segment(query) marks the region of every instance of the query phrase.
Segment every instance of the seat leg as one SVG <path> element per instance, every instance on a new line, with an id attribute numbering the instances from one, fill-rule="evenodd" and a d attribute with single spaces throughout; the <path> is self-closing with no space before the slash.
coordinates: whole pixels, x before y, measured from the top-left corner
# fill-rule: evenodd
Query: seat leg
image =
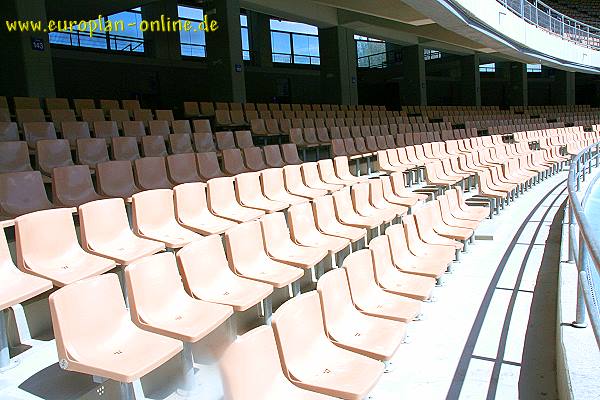
<path id="1" fill-rule="evenodd" d="M 182 361 L 183 387 L 178 390 L 178 394 L 186 397 L 193 398 L 199 395 L 199 385 L 196 379 L 193 359 L 193 355 L 192 344 L 188 342 L 183 342 Z"/>
<path id="2" fill-rule="evenodd" d="M 121 400 L 142 400 L 146 399 L 142 388 L 141 381 L 138 379 L 133 382 L 129 383 L 125 383 L 121 382 L 120 384 Z"/>
<path id="3" fill-rule="evenodd" d="M 17 304 L 10 307 L 13 313 L 16 325 L 17 332 L 19 337 L 19 343 L 23 344 L 31 340 L 31 335 L 25 314 L 23 306 L 21 304 Z"/>
<path id="4" fill-rule="evenodd" d="M 263 320 L 266 325 L 271 325 L 272 313 L 273 312 L 272 307 L 272 301 L 271 296 L 268 296 L 268 297 L 262 300 L 261 303 L 262 312 L 261 316 L 263 317 Z"/>
<path id="5" fill-rule="evenodd" d="M 10 359 L 9 348 L 8 343 L 7 326 L 6 321 L 7 313 L 5 309 L 0 312 L 0 372 L 9 369 L 11 364 Z"/>
<path id="6" fill-rule="evenodd" d="M 297 280 L 293 282 L 289 285 L 290 295 L 290 297 L 297 297 L 301 292 L 300 282 L 301 281 Z"/>

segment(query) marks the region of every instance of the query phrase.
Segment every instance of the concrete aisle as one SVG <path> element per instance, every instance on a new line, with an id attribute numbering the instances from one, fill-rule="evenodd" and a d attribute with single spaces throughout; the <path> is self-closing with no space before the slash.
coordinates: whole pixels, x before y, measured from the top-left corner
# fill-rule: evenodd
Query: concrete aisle
<path id="1" fill-rule="evenodd" d="M 395 369 L 384 376 L 372 393 L 375 399 L 462 399 L 557 399 L 555 356 L 556 294 L 560 253 L 560 233 L 562 218 L 562 207 L 566 199 L 566 171 L 543 182 L 518 199 L 481 229 L 494 231 L 494 241 L 476 241 L 456 266 L 454 273 L 447 277 L 447 284 L 436 291 L 437 302 L 425 304 L 425 320 L 410 325 L 410 342 L 402 345 L 394 359 Z"/>

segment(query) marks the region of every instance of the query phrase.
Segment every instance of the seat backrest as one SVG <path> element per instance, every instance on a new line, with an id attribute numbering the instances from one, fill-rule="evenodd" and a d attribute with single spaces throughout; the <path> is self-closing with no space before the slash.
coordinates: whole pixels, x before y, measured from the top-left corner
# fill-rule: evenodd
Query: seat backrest
<path id="1" fill-rule="evenodd" d="M 28 122 L 23 125 L 25 138 L 30 148 L 35 148 L 35 142 L 42 139 L 57 139 L 56 131 L 53 123 L 47 122 Z"/>
<path id="2" fill-rule="evenodd" d="M 40 101 L 39 98 L 35 97 L 14 97 L 13 100 L 14 101 L 15 109 L 41 109 L 40 105 Z"/>
<path id="3" fill-rule="evenodd" d="M 170 148 L 172 154 L 195 153 L 192 146 L 191 138 L 190 134 L 183 133 L 181 134 L 173 134 L 169 135 L 168 139 Z"/>
<path id="4" fill-rule="evenodd" d="M 238 204 L 236 198 L 234 183 L 234 178 L 230 177 L 224 177 L 212 179 L 207 182 L 208 196 L 207 195 L 209 209 L 214 213 L 217 210 L 222 210 L 226 209 L 231 205 Z"/>
<path id="5" fill-rule="evenodd" d="M 0 118 L 0 142 L 7 141 L 19 141 L 19 136 L 18 127 L 16 123 L 8 121 L 2 121 Z"/>
<path id="6" fill-rule="evenodd" d="M 17 109 L 16 111 L 17 121 L 20 126 L 24 126 L 25 123 L 31 123 L 36 122 L 41 123 L 46 122 L 46 119 L 43 110 L 39 109 Z"/>
<path id="7" fill-rule="evenodd" d="M 153 120 L 148 122 L 150 135 L 157 136 L 162 136 L 166 138 L 170 135 L 170 130 L 168 121 L 164 120 Z"/>
<path id="8" fill-rule="evenodd" d="M 250 147 L 248 148 L 243 148 L 242 151 L 245 161 L 246 166 L 253 171 L 257 171 L 265 169 L 268 167 L 265 162 L 263 157 L 263 153 L 260 147 Z"/>
<path id="9" fill-rule="evenodd" d="M 115 137 L 119 137 L 119 133 L 117 124 L 113 121 L 93 121 L 94 133 L 94 137 L 98 138 L 102 138 L 109 142 L 111 138 Z"/>
<path id="10" fill-rule="evenodd" d="M 141 109 L 141 106 L 138 100 L 123 100 L 121 101 L 123 110 L 127 110 L 128 111 L 130 116 L 131 116 L 133 115 L 133 111 Z"/>
<path id="11" fill-rule="evenodd" d="M 231 149 L 235 149 L 236 147 L 234 139 L 233 132 L 229 131 L 223 131 L 221 132 L 216 132 L 215 135 L 218 149 L 221 150 Z"/>
<path id="12" fill-rule="evenodd" d="M 170 155 L 166 157 L 168 175 L 171 182 L 178 184 L 192 182 L 199 182 L 201 178 L 198 173 L 197 169 L 196 158 L 193 153 L 180 154 Z"/>
<path id="13" fill-rule="evenodd" d="M 245 267 L 255 265 L 261 262 L 261 259 L 268 259 L 265 251 L 262 230 L 259 220 L 239 224 L 225 232 L 225 246 L 230 266 L 233 270 L 243 274 Z"/>
<path id="14" fill-rule="evenodd" d="M 142 152 L 145 157 L 166 157 L 168 154 L 166 147 L 165 141 L 164 137 L 160 136 L 143 136 L 142 139 Z"/>
<path id="15" fill-rule="evenodd" d="M 200 153 L 196 154 L 196 158 L 198 167 L 198 171 L 201 178 L 205 181 L 211 179 L 225 176 L 219 165 L 216 153 L 212 152 L 207 152 L 205 153 Z"/>
<path id="16" fill-rule="evenodd" d="M 299 203 L 288 208 L 288 222 L 291 235 L 297 241 L 302 238 L 318 234 L 318 231 L 316 227 L 315 220 L 311 204 L 309 202 Z"/>
<path id="17" fill-rule="evenodd" d="M 375 293 L 381 290 L 378 286 L 375 280 L 374 266 L 373 264 L 372 251 L 368 249 L 364 249 L 352 253 L 345 258 L 342 266 L 346 272 L 352 298 L 355 305 L 360 309 L 366 304 L 368 304 Z"/>
<path id="18" fill-rule="evenodd" d="M 4 173 L 24 171 L 31 171 L 32 169 L 30 162 L 28 146 L 27 146 L 26 142 L 20 141 L 8 141 L 4 142 L 0 142 L 0 174 Z"/>
<path id="19" fill-rule="evenodd" d="M 280 168 L 286 164 L 283 160 L 279 145 L 268 145 L 263 148 L 264 151 L 265 161 L 268 167 L 273 168 Z"/>
<path id="20" fill-rule="evenodd" d="M 54 202 L 61 206 L 70 207 L 77 207 L 82 204 L 91 201 L 96 200 L 100 198 L 94 188 L 90 171 L 88 166 L 84 165 L 74 165 L 54 168 L 52 176 L 52 189 Z"/>
<path id="21" fill-rule="evenodd" d="M 56 167 L 65 166 L 74 164 L 72 158 L 69 143 L 67 140 L 61 139 L 55 139 L 53 140 L 40 140 L 36 142 L 36 158 L 38 169 L 48 175 L 52 175 L 52 169 Z"/>
<path id="22" fill-rule="evenodd" d="M 156 118 L 158 120 L 172 121 L 174 120 L 174 116 L 172 110 L 155 110 Z"/>
<path id="23" fill-rule="evenodd" d="M 28 265 L 45 265 L 52 266 L 65 265 L 60 261 L 69 256 L 74 249 L 80 248 L 77 237 L 71 209 L 66 208 L 38 211 L 21 216 L 15 219 L 15 230 L 17 261 L 18 267 L 26 273 L 29 269 Z"/>
<path id="24" fill-rule="evenodd" d="M 47 209 L 53 206 L 48 199 L 40 171 L 25 171 L 23 172 L 0 173 L 0 213 L 13 217 L 31 212 Z"/>
<path id="25" fill-rule="evenodd" d="M 57 131 L 62 131 L 62 123 L 69 121 L 76 121 L 76 117 L 73 110 L 60 109 L 58 110 L 51 110 L 51 119 Z"/>
<path id="26" fill-rule="evenodd" d="M 235 342 L 230 345 L 220 359 L 219 363 L 224 382 L 224 390 L 225 398 L 247 400 L 260 398 L 267 392 L 269 388 L 275 386 L 277 382 L 289 384 L 291 389 L 295 388 L 283 374 L 273 331 L 270 326 L 260 326 L 238 337 Z"/>
<path id="27" fill-rule="evenodd" d="M 74 99 L 73 102 L 76 112 L 78 115 L 82 115 L 82 111 L 85 109 L 94 109 L 96 108 L 95 101 L 92 99 Z"/>
<path id="28" fill-rule="evenodd" d="M 111 141 L 112 145 L 111 147 L 114 160 L 131 161 L 135 160 L 140 158 L 139 148 L 135 137 L 112 137 Z"/>
<path id="29" fill-rule="evenodd" d="M 62 134 L 63 138 L 68 140 L 71 146 L 75 146 L 78 139 L 86 139 L 91 137 L 90 132 L 89 125 L 87 122 L 75 121 L 66 121 L 62 123 Z"/>
<path id="30" fill-rule="evenodd" d="M 106 196 L 115 197 L 128 198 L 141 190 L 136 186 L 134 178 L 132 166 L 130 161 L 108 161 L 96 165 L 96 176 L 99 193 Z"/>
<path id="31" fill-rule="evenodd" d="M 215 152 L 216 150 L 215 144 L 213 138 L 213 134 L 209 132 L 196 132 L 193 134 L 195 146 L 198 153 L 211 152 Z"/>
<path id="32" fill-rule="evenodd" d="M 236 148 L 234 149 L 229 149 L 223 150 L 223 169 L 227 174 L 232 175 L 236 175 L 240 173 L 248 172 L 248 169 L 245 165 L 243 160 L 241 151 Z"/>
<path id="33" fill-rule="evenodd" d="M 146 136 L 146 131 L 144 125 L 142 121 L 133 121 L 123 120 L 122 124 L 124 136 L 139 137 Z M 119 110 L 125 112 L 125 110 Z"/>
<path id="34" fill-rule="evenodd" d="M 94 122 L 99 121 L 105 121 L 105 115 L 102 109 L 98 109 L 92 108 L 94 109 L 82 109 L 81 112 L 82 120 L 87 122 L 91 124 Z"/>
<path id="35" fill-rule="evenodd" d="M 132 220 L 134 233 L 142 233 L 147 229 L 159 228 L 172 223 L 175 221 L 175 216 L 173 200 L 173 191 L 169 189 L 157 189 L 153 190 L 145 190 L 132 196 Z"/>
<path id="36" fill-rule="evenodd" d="M 205 183 L 199 182 L 194 182 L 192 183 L 186 183 L 178 185 L 173 189 L 174 195 L 174 201 L 177 218 L 180 223 L 184 223 L 196 217 L 208 212 L 207 195 L 207 187 Z"/>
<path id="37" fill-rule="evenodd" d="M 302 161 L 299 157 L 298 152 L 296 145 L 292 143 L 287 143 L 289 144 L 285 144 L 281 145 L 282 153 L 284 162 L 287 164 L 293 164 L 298 165 L 302 163 Z"/>
<path id="38" fill-rule="evenodd" d="M 272 322 L 284 371 L 289 378 L 294 372 L 294 366 L 301 366 L 306 363 L 302 360 L 308 355 L 307 349 L 334 346 L 325 335 L 325 329 L 322 316 L 319 294 L 314 290 L 297 296 L 281 305 L 273 315 Z"/>
<path id="39" fill-rule="evenodd" d="M 117 240 L 124 234 L 131 234 L 126 210 L 124 200 L 120 198 L 109 198 L 90 202 L 81 205 L 79 209 L 80 235 L 83 248 L 90 251 L 95 251 L 104 244 Z"/>
<path id="40" fill-rule="evenodd" d="M 124 324 L 132 324 L 129 312 L 126 307 L 117 274 L 109 273 L 73 283 L 51 294 L 49 298 L 49 303 L 59 359 L 69 361 L 78 353 L 87 351 L 98 343 L 104 343 L 122 328 Z"/>
<path id="41" fill-rule="evenodd" d="M 334 329 L 340 330 L 346 327 L 342 321 L 351 315 L 359 312 L 354 306 L 352 300 L 346 272 L 343 268 L 340 268 L 329 271 L 320 277 L 317 284 L 317 291 L 319 294 L 321 302 L 321 307 L 325 329 L 332 336 Z M 342 324 L 336 322 L 338 321 L 342 322 Z"/>
<path id="42" fill-rule="evenodd" d="M 210 121 L 206 119 L 201 119 L 203 120 L 193 120 L 193 123 L 194 133 L 211 133 L 212 135 L 212 129 L 210 123 Z"/>
<path id="43" fill-rule="evenodd" d="M 200 115 L 200 110 L 197 102 L 193 102 L 187 101 L 188 102 L 184 102 L 184 113 L 186 118 L 191 117 L 196 117 Z"/>
<path id="44" fill-rule="evenodd" d="M 144 157 L 134 161 L 134 168 L 137 184 L 142 190 L 163 189 L 169 189 L 173 187 L 168 178 L 165 161 L 165 157 Z"/>
<path id="45" fill-rule="evenodd" d="M 113 109 L 119 109 L 121 108 L 118 100 L 110 99 L 112 100 L 106 99 L 101 99 L 100 102 L 100 108 L 107 114 L 109 114 L 110 110 Z"/>
<path id="46" fill-rule="evenodd" d="M 288 245 L 292 244 L 290 232 L 288 228 L 285 216 L 283 212 L 275 212 L 264 216 L 260 219 L 263 235 L 263 241 L 268 254 L 271 250 L 283 245 Z"/>
<path id="47" fill-rule="evenodd" d="M 192 131 L 188 120 L 175 120 L 171 121 L 172 130 L 174 134 L 186 134 L 191 135 Z"/>
<path id="48" fill-rule="evenodd" d="M 245 148 L 254 147 L 254 144 L 252 138 L 251 133 L 252 132 L 244 130 L 246 131 L 236 131 L 235 134 L 235 138 L 237 145 L 238 148 Z"/>

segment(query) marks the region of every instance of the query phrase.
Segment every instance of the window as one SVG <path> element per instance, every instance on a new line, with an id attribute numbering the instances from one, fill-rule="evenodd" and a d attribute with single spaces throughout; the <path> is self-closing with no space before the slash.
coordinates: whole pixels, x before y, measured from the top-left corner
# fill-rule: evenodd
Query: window
<path id="1" fill-rule="evenodd" d="M 240 17 L 241 32 L 242 46 L 242 52 L 243 60 L 251 60 L 250 52 L 249 33 L 248 24 L 248 20 L 247 15 L 241 14 Z"/>
<path id="2" fill-rule="evenodd" d="M 424 60 L 428 61 L 430 60 L 439 59 L 442 57 L 442 53 L 440 51 L 431 49 L 424 49 Z"/>
<path id="3" fill-rule="evenodd" d="M 301 23 L 271 19 L 270 21 L 272 48 L 272 62 L 316 65 L 320 64 L 319 42 L 318 31 L 317 27 Z"/>
<path id="4" fill-rule="evenodd" d="M 206 57 L 206 49 L 205 32 L 200 29 L 193 29 L 189 31 L 181 30 L 180 31 L 181 56 L 197 57 Z M 178 15 L 182 25 L 187 21 L 190 21 L 194 26 L 198 26 L 203 21 L 204 17 L 203 9 L 184 6 L 178 6 Z"/>
<path id="5" fill-rule="evenodd" d="M 542 68 L 541 64 L 527 64 L 527 72 L 530 73 L 540 73 L 542 72 Z"/>
<path id="6" fill-rule="evenodd" d="M 479 70 L 480 72 L 491 73 L 495 72 L 496 68 L 495 63 L 489 63 L 487 64 L 482 64 L 479 66 Z"/>
<path id="7" fill-rule="evenodd" d="M 375 68 L 382 68 L 387 61 L 386 44 L 385 42 L 381 40 L 358 35 L 353 35 L 356 42 L 357 56 L 358 67 Z"/>
<path id="8" fill-rule="evenodd" d="M 104 31 L 100 30 L 96 31 L 90 36 L 89 27 L 91 23 L 98 25 L 98 20 L 82 22 L 81 24 L 73 26 L 71 31 L 66 26 L 63 31 L 49 32 L 49 42 L 52 44 L 68 46 L 92 48 L 108 50 L 132 52 L 144 52 L 144 38 L 143 33 L 140 29 L 140 24 L 142 20 L 141 12 L 141 8 L 138 7 L 133 9 L 104 17 L 101 21 Z"/>

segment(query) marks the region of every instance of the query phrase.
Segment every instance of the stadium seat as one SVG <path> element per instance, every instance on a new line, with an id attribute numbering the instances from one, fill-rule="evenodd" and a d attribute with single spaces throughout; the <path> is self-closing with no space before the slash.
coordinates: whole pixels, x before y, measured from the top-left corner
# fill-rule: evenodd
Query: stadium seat
<path id="1" fill-rule="evenodd" d="M 403 223 L 405 230 L 406 237 L 409 249 L 411 253 L 420 258 L 425 257 L 435 257 L 442 263 L 448 265 L 453 262 L 455 255 L 455 246 L 450 246 L 430 243 L 426 241 L 425 236 L 421 237 L 421 232 L 418 228 L 414 215 L 405 216 Z"/>
<path id="2" fill-rule="evenodd" d="M 137 186 L 142 190 L 165 189 L 170 189 L 174 186 L 169 180 L 167 172 L 165 158 L 163 157 L 145 157 L 136 160 L 133 162 Z"/>
<path id="3" fill-rule="evenodd" d="M 169 181 L 174 185 L 193 182 L 200 182 L 202 179 L 198 173 L 195 154 L 190 153 L 185 154 L 180 154 L 170 155 L 166 157 L 166 161 Z"/>
<path id="4" fill-rule="evenodd" d="M 5 142 L 0 142 L 0 174 L 12 172 L 30 171 L 34 169 L 31 166 L 29 155 L 29 150 L 26 142 L 18 141 L 9 141 Z"/>
<path id="5" fill-rule="evenodd" d="M 302 270 L 282 262 L 276 261 L 270 258 L 265 251 L 263 235 L 261 225 L 259 221 L 253 221 L 241 224 L 225 232 L 225 244 L 227 255 L 230 265 L 234 272 L 243 277 L 272 285 L 276 288 L 281 288 L 291 284 L 299 280 L 304 274 Z"/>
<path id="6" fill-rule="evenodd" d="M 49 113 L 51 113 L 51 120 L 54 125 L 57 132 L 62 132 L 63 130 L 62 125 L 67 122 L 76 122 L 76 116 L 73 110 L 67 109 L 59 109 L 57 110 L 53 110 Z"/>
<path id="7" fill-rule="evenodd" d="M 214 178 L 225 177 L 225 175 L 221 169 L 219 165 L 218 159 L 216 153 L 212 152 L 205 153 L 200 153 L 196 154 L 196 159 L 198 167 L 198 172 L 203 182 L 207 182 L 209 180 Z"/>
<path id="8" fill-rule="evenodd" d="M 173 189 L 175 208 L 177 220 L 183 227 L 203 235 L 220 234 L 238 224 L 231 220 L 217 216 L 211 213 L 208 208 L 207 191 L 207 187 L 205 183 L 198 182 L 178 185 Z"/>
<path id="9" fill-rule="evenodd" d="M 118 197 L 130 202 L 133 195 L 141 191 L 135 182 L 131 162 L 127 161 L 109 161 L 97 164 L 96 169 L 96 176 L 99 193 L 104 196 L 111 197 Z"/>
<path id="10" fill-rule="evenodd" d="M 254 145 L 250 131 L 236 131 L 235 134 L 235 140 L 238 148 L 242 149 L 245 148 L 254 147 Z"/>
<path id="11" fill-rule="evenodd" d="M 68 141 L 63 139 L 56 139 L 52 140 L 38 140 L 36 143 L 36 155 L 37 169 L 45 175 L 48 176 L 52 176 L 54 168 L 74 165 Z"/>
<path id="12" fill-rule="evenodd" d="M 45 98 L 45 102 L 46 110 L 50 111 L 50 112 L 54 110 L 68 110 L 70 109 L 69 100 L 66 98 Z"/>
<path id="13" fill-rule="evenodd" d="M 243 206 L 238 203 L 234 186 L 234 178 L 228 177 L 211 179 L 207 182 L 208 196 L 208 206 L 211 212 L 218 216 L 238 222 L 244 222 L 251 221 L 260 217 L 266 213 L 263 211 Z"/>
<path id="14" fill-rule="evenodd" d="M 319 231 L 327 235 L 348 239 L 353 243 L 357 242 L 362 239 L 366 239 L 367 232 L 365 228 L 358 227 L 344 224 L 338 221 L 336 217 L 336 211 L 332 195 L 328 195 L 317 198 L 313 200 L 313 211 L 315 219 L 315 224 Z"/>
<path id="15" fill-rule="evenodd" d="M 288 165 L 283 168 L 283 172 L 285 181 L 285 187 L 288 192 L 294 195 L 307 198 L 308 199 L 313 199 L 328 194 L 327 190 L 321 189 L 314 189 L 307 186 L 302 179 L 301 165 Z"/>
<path id="16" fill-rule="evenodd" d="M 51 280 L 55 286 L 61 287 L 86 278 L 102 274 L 116 267 L 114 261 L 85 252 L 79 244 L 71 210 L 62 208 L 58 209 L 39 211 L 23 215 L 15 219 L 15 228 L 17 264 L 22 271 Z"/>
<path id="17" fill-rule="evenodd" d="M 25 139 L 30 149 L 35 149 L 35 144 L 38 140 L 42 140 L 44 139 L 48 140 L 57 139 L 56 131 L 53 124 L 48 122 L 26 122 L 23 126 L 24 133 Z"/>
<path id="18" fill-rule="evenodd" d="M 145 331 L 139 328 L 132 322 L 122 294 L 118 276 L 114 274 L 107 274 L 72 284 L 53 293 L 49 298 L 50 308 L 59 359 L 64 368 L 70 371 L 111 379 L 121 383 L 121 392 L 128 396 L 137 398 L 143 396 L 143 390 L 139 379 L 157 368 L 182 351 L 182 344 L 177 340 Z M 105 351 L 97 343 L 105 343 L 109 348 Z"/>
<path id="19" fill-rule="evenodd" d="M 8 121 L 6 122 L 0 122 L 0 142 L 11 141 L 19 141 L 19 134 L 17 124 L 13 122 Z"/>
<path id="20" fill-rule="evenodd" d="M 166 157 L 168 154 L 166 146 L 164 137 L 160 136 L 145 136 L 141 138 L 142 142 L 141 141 L 142 154 L 146 157 Z"/>
<path id="21" fill-rule="evenodd" d="M 94 138 L 102 138 L 106 140 L 107 144 L 110 144 L 113 137 L 119 137 L 119 133 L 118 128 L 116 122 L 112 121 L 98 121 L 93 123 Z"/>
<path id="22" fill-rule="evenodd" d="M 369 198 L 371 205 L 380 210 L 393 210 L 396 214 L 397 217 L 401 217 L 407 213 L 409 209 L 405 206 L 390 202 L 384 197 L 383 188 L 383 184 L 381 179 L 371 179 L 368 181 L 369 185 Z"/>
<path id="23" fill-rule="evenodd" d="M 196 133 L 211 133 L 212 135 L 212 129 L 209 120 L 193 120 L 193 128 L 194 128 L 193 132 Z"/>
<path id="24" fill-rule="evenodd" d="M 202 240 L 191 243 L 177 252 L 177 261 L 184 285 L 188 291 L 193 297 L 206 301 L 231 306 L 237 312 L 245 311 L 266 299 L 273 291 L 273 287 L 268 284 L 254 280 L 244 278 L 235 274 L 230 268 L 223 247 L 222 238 L 218 235 L 211 235 Z"/>
<path id="25" fill-rule="evenodd" d="M 95 172 L 97 164 L 109 161 L 109 156 L 105 140 L 93 138 L 84 138 L 82 139 L 77 139 L 76 145 L 77 163 L 82 165 L 86 165 Z"/>
<path id="26" fill-rule="evenodd" d="M 81 109 L 81 115 L 82 121 L 87 122 L 90 126 L 94 126 L 94 132 L 95 130 L 95 123 L 98 122 L 106 121 L 105 114 L 102 109 L 98 109 L 92 108 L 94 109 Z"/>
<path id="27" fill-rule="evenodd" d="M 342 224 L 369 230 L 378 229 L 380 225 L 382 225 L 384 221 L 382 216 L 377 215 L 365 216 L 358 213 L 354 208 L 350 190 L 350 188 L 345 188 L 336 192 L 332 195 L 333 197 L 335 207 L 335 211 L 337 218 Z"/>
<path id="28" fill-rule="evenodd" d="M 362 183 L 352 186 L 351 192 L 352 202 L 357 213 L 365 217 L 373 217 L 381 220 L 385 223 L 391 223 L 400 213 L 400 209 L 392 208 L 379 209 L 372 205 L 370 201 L 370 185 L 368 182 Z M 402 210 L 406 210 L 403 207 Z"/>
<path id="29" fill-rule="evenodd" d="M 141 258 L 163 251 L 166 247 L 163 243 L 156 241 L 142 238 L 135 235 L 130 229 L 124 200 L 119 198 L 113 198 L 94 201 L 79 206 L 79 218 L 82 247 L 87 251 L 96 255 L 111 259 L 118 265 L 125 266 Z"/>
<path id="30" fill-rule="evenodd" d="M 184 134 L 173 134 L 169 135 L 168 140 L 171 154 L 179 154 L 194 153 L 194 150 L 192 146 L 191 138 L 190 134 Z"/>
<path id="31" fill-rule="evenodd" d="M 187 120 L 172 120 L 171 123 L 173 134 L 186 134 L 191 136 L 192 132 L 189 121 Z"/>
<path id="32" fill-rule="evenodd" d="M 281 145 L 283 159 L 286 164 L 297 165 L 302 164 L 302 160 L 299 158 L 297 148 L 295 144 L 291 143 Z"/>
<path id="33" fill-rule="evenodd" d="M 318 166 L 316 162 L 306 162 L 301 165 L 301 170 L 303 179 L 306 185 L 310 188 L 320 190 L 325 190 L 329 193 L 332 193 L 344 187 L 344 185 L 340 184 L 328 183 L 324 182 L 320 176 Z"/>
<path id="34" fill-rule="evenodd" d="M 71 148 L 75 148 L 78 139 L 89 139 L 91 136 L 89 126 L 87 122 L 75 121 L 67 121 L 62 123 L 62 134 L 63 138 L 68 140 Z"/>
<path id="35" fill-rule="evenodd" d="M 266 165 L 270 168 L 281 168 L 285 166 L 285 162 L 283 160 L 280 149 L 279 145 L 268 145 L 263 148 L 264 152 L 265 160 Z"/>
<path id="36" fill-rule="evenodd" d="M 112 156 L 114 160 L 119 161 L 133 161 L 138 159 L 141 157 L 139 151 L 138 144 L 135 138 L 131 137 L 111 137 L 111 144 Z"/>
<path id="37" fill-rule="evenodd" d="M 113 120 L 122 130 L 125 137 L 135 137 L 139 144 L 142 138 L 146 136 L 146 131 L 144 126 L 141 121 L 132 121 L 124 120 L 126 121 L 121 121 L 121 125 L 119 125 L 119 121 Z M 127 112 L 124 110 L 119 110 L 123 113 Z"/>
<path id="38" fill-rule="evenodd" d="M 268 199 L 289 204 L 296 204 L 308 201 L 309 200 L 305 197 L 294 195 L 288 192 L 285 187 L 283 172 L 283 169 L 279 168 L 272 168 L 261 171 L 261 179 L 263 192 Z"/>
<path id="39" fill-rule="evenodd" d="M 77 207 L 85 203 L 104 198 L 96 192 L 93 184 L 91 174 L 88 166 L 82 165 L 74 165 L 54 168 L 52 176 L 52 184 L 53 202 L 60 207 Z"/>
<path id="40" fill-rule="evenodd" d="M 73 104 L 75 108 L 77 116 L 82 116 L 84 108 L 85 109 L 95 109 L 96 105 L 93 99 L 73 99 Z"/>
<path id="41" fill-rule="evenodd" d="M 0 173 L 0 219 L 13 218 L 36 211 L 54 208 L 54 206 L 48 199 L 40 171 L 25 171 L 23 172 Z"/>
<path id="42" fill-rule="evenodd" d="M 104 112 L 107 116 L 108 115 L 111 109 L 119 109 L 121 108 L 118 100 L 110 99 L 101 99 L 100 102 L 100 107 Z"/>
<path id="43" fill-rule="evenodd" d="M 223 170 L 227 175 L 232 176 L 248 172 L 251 172 L 245 164 L 243 159 L 241 150 L 236 148 L 234 149 L 229 149 L 223 150 Z"/>
<path id="44" fill-rule="evenodd" d="M 328 272 L 321 277 L 317 284 L 317 290 L 320 298 L 324 324 L 326 333 L 330 340 L 341 348 L 381 361 L 389 361 L 396 352 L 406 336 L 406 323 L 377 317 L 361 313 L 353 304 L 345 269 L 336 269 Z"/>
<path id="45" fill-rule="evenodd" d="M 138 236 L 164 243 L 167 248 L 172 249 L 178 249 L 193 241 L 202 239 L 200 235 L 179 225 L 175 217 L 173 198 L 173 192 L 169 188 L 143 191 L 132 196 L 132 214 L 133 230 Z"/>
<path id="46" fill-rule="evenodd" d="M 234 139 L 233 132 L 229 131 L 225 131 L 221 132 L 216 132 L 215 134 L 217 146 L 218 151 L 222 151 L 228 149 L 236 149 L 236 145 Z"/>
<path id="47" fill-rule="evenodd" d="M 260 174 L 257 172 L 250 172 L 237 175 L 235 177 L 235 187 L 238 201 L 242 206 L 257 209 L 269 213 L 271 213 L 283 210 L 289 206 L 289 203 L 286 203 L 268 199 L 262 192 L 261 187 Z"/>
<path id="48" fill-rule="evenodd" d="M 383 363 L 342 348 L 332 343 L 326 333 L 321 310 L 321 303 L 317 292 L 313 291 L 299 296 L 286 302 L 274 313 L 272 323 L 284 373 L 296 386 L 331 396 L 351 400 L 365 399 L 384 371 Z"/>
<path id="49" fill-rule="evenodd" d="M 197 152 L 199 153 L 216 152 L 217 150 L 213 138 L 213 134 L 210 132 L 196 132 L 193 134 L 195 147 Z"/>
<path id="50" fill-rule="evenodd" d="M 244 157 L 245 163 L 247 168 L 253 171 L 260 171 L 268 168 L 268 167 L 264 160 L 263 153 L 262 149 L 258 147 L 249 147 L 241 149 Z"/>

